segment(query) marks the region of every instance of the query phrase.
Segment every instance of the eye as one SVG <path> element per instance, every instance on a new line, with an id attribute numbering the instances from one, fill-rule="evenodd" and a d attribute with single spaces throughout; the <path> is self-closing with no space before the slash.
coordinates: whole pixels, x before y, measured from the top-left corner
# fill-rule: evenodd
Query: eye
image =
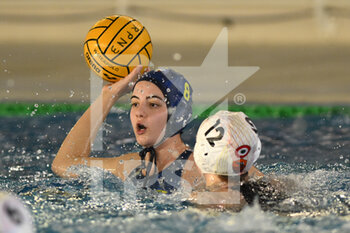
<path id="1" fill-rule="evenodd" d="M 237 148 L 235 153 L 237 157 L 243 158 L 248 155 L 251 149 L 251 147 L 247 145 L 243 145 Z"/>
<path id="2" fill-rule="evenodd" d="M 137 107 L 139 104 L 136 102 L 134 102 L 130 104 L 132 108 L 133 107 Z"/>
<path id="3" fill-rule="evenodd" d="M 153 99 L 148 102 L 148 103 L 151 108 L 158 108 L 162 107 L 165 103 L 157 99 Z"/>

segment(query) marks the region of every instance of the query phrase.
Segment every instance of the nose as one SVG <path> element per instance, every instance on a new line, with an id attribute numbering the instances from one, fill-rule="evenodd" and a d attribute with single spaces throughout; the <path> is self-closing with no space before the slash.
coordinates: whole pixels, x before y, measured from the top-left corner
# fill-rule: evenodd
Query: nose
<path id="1" fill-rule="evenodd" d="M 140 104 L 135 110 L 135 114 L 137 118 L 142 118 L 146 117 L 147 113 L 146 115 L 146 110 L 144 104 Z"/>

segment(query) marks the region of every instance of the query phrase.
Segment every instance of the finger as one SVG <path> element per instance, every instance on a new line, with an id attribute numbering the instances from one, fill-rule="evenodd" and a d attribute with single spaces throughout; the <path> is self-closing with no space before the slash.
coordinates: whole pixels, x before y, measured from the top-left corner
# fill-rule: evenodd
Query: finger
<path id="1" fill-rule="evenodd" d="M 130 79 L 132 79 L 137 78 L 141 71 L 143 67 L 142 65 L 137 65 L 132 71 L 126 78 L 128 78 L 130 75 Z"/>
<path id="2" fill-rule="evenodd" d="M 141 74 L 142 73 L 140 73 L 143 68 L 143 66 L 141 65 L 139 65 L 132 70 L 132 71 L 125 79 L 130 90 L 132 89 L 134 85 L 138 78 L 139 79 Z"/>
<path id="3" fill-rule="evenodd" d="M 152 71 L 151 70 L 151 68 L 149 67 L 147 67 L 143 70 L 146 72 Z"/>
<path id="4" fill-rule="evenodd" d="M 141 65 L 137 65 L 131 72 L 131 73 L 124 78 L 119 81 L 114 83 L 107 87 L 107 86 L 105 87 L 109 89 L 113 92 L 117 90 L 119 90 L 121 95 L 123 95 L 131 91 L 138 77 L 143 66 Z"/>

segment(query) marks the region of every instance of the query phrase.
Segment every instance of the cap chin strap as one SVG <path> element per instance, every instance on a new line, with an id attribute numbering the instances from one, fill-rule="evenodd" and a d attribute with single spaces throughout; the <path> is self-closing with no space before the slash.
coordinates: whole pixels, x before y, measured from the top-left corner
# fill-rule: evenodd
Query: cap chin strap
<path id="1" fill-rule="evenodd" d="M 146 186 L 148 182 L 150 172 L 154 161 L 155 167 L 156 170 L 156 153 L 155 148 L 162 144 L 167 138 L 165 136 L 166 127 L 164 127 L 162 131 L 160 136 L 156 142 L 153 146 L 147 147 L 142 150 L 139 153 L 140 158 L 141 156 L 141 168 L 144 172 L 144 169 L 146 169 L 145 179 L 143 184 L 143 188 L 146 188 Z M 145 158 L 148 152 L 150 153 L 150 158 L 146 168 L 145 162 Z"/>
<path id="2" fill-rule="evenodd" d="M 170 132 L 167 132 L 167 125 L 164 127 L 161 133 L 156 142 L 153 146 L 155 148 L 156 148 L 166 141 L 168 139 L 178 134 L 181 134 L 187 127 L 188 129 L 188 124 L 185 125 L 185 126 L 175 132 L 171 134 L 168 135 L 166 134 Z"/>
<path id="3" fill-rule="evenodd" d="M 150 147 L 144 148 L 143 150 L 139 152 L 139 156 L 141 157 L 141 168 L 142 170 L 146 169 L 146 174 L 144 180 L 145 178 L 143 185 L 144 189 L 146 186 L 149 178 L 149 174 L 151 170 L 153 164 L 153 160 L 156 168 L 156 155 L 155 157 L 156 152 L 153 146 Z M 145 157 L 148 152 L 150 153 L 150 159 L 147 165 L 147 169 L 146 167 L 145 162 Z"/>
<path id="4" fill-rule="evenodd" d="M 146 169 L 146 173 L 145 178 L 143 185 L 144 189 L 145 188 L 149 178 L 149 174 L 151 170 L 154 161 L 155 167 L 155 169 L 157 169 L 156 164 L 156 153 L 155 148 L 156 148 L 169 138 L 181 132 L 185 127 L 184 127 L 171 135 L 170 137 L 166 135 L 167 124 L 163 129 L 155 144 L 153 146 L 145 148 L 141 151 L 140 150 L 139 155 L 141 158 L 141 168 L 142 170 Z M 148 152 L 150 152 L 150 159 L 147 165 L 147 169 L 146 167 L 145 162 L 145 157 Z M 169 115 L 168 118 L 167 125 L 169 120 Z M 171 113 L 170 116 L 171 118 Z"/>
<path id="5" fill-rule="evenodd" d="M 151 147 L 156 148 L 164 142 L 167 138 L 165 137 L 166 129 L 167 127 L 165 126 L 162 131 L 160 135 L 155 143 L 155 144 Z"/>
<path id="6" fill-rule="evenodd" d="M 165 134 L 166 130 L 166 128 L 165 126 L 161 133 L 161 135 L 157 141 L 153 146 L 144 148 L 144 149 L 139 152 L 139 156 L 141 157 L 141 169 L 143 172 L 145 168 L 146 170 L 146 174 L 144 180 L 143 186 L 145 189 L 149 178 L 149 176 L 150 172 L 154 162 L 155 168 L 156 169 L 157 169 L 156 164 L 156 153 L 155 148 L 162 144 L 166 139 L 168 139 Z M 146 169 L 145 158 L 148 152 L 149 154 L 150 152 L 150 158 Z"/>

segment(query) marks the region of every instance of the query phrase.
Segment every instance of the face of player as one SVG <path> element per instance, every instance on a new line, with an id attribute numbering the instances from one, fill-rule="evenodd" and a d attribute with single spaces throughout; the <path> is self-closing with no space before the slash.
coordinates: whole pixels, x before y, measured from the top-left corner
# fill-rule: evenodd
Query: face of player
<path id="1" fill-rule="evenodd" d="M 166 104 L 164 100 L 165 98 L 163 94 L 159 88 L 154 84 L 150 82 L 146 81 L 139 81 L 136 85 L 132 94 L 131 101 L 131 106 L 130 117 L 132 125 L 137 141 L 140 145 L 144 147 L 148 147 L 152 146 L 158 142 L 159 140 L 163 138 L 167 121 L 167 108 Z"/>

